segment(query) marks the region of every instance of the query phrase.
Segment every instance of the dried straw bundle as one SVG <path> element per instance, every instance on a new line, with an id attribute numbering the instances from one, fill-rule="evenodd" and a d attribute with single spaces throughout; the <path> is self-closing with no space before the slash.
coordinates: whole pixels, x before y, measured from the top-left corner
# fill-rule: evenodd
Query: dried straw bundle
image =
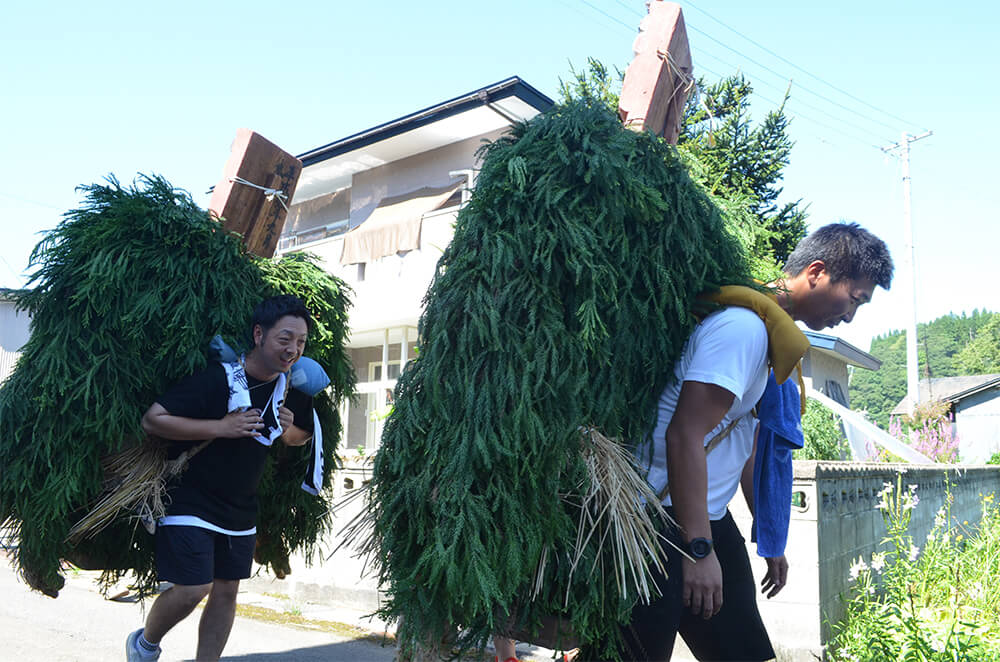
<path id="1" fill-rule="evenodd" d="M 185 451 L 178 457 L 172 460 L 166 460 L 166 445 L 158 439 L 151 438 L 139 445 L 109 456 L 101 460 L 105 477 L 104 494 L 88 513 L 71 528 L 66 538 L 67 543 L 75 545 L 84 540 L 96 536 L 122 514 L 131 512 L 150 529 L 153 523 L 166 514 L 166 486 L 170 480 L 184 471 L 190 458 L 202 450 L 209 442 L 203 442 Z"/>
<path id="2" fill-rule="evenodd" d="M 666 556 L 660 543 L 665 542 L 677 547 L 659 532 L 663 528 L 657 524 L 677 525 L 661 506 L 657 496 L 640 474 L 634 457 L 620 442 L 610 439 L 594 428 L 584 430 L 584 455 L 588 479 L 580 504 L 576 543 L 570 573 L 571 577 L 577 570 L 592 537 L 597 536 L 599 548 L 605 552 L 594 559 L 590 572 L 613 573 L 619 591 L 625 593 L 634 587 L 642 601 L 648 603 L 657 597 L 652 581 L 651 565 L 666 576 Z M 545 573 L 541 563 L 537 577 L 540 582 Z M 535 595 L 543 588 L 536 582 Z M 566 607 L 570 594 L 567 589 Z"/>

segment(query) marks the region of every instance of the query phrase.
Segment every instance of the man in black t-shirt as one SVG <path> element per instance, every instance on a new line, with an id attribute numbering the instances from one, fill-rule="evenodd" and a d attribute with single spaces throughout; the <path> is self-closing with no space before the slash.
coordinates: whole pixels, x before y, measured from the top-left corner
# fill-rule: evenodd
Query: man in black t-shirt
<path id="1" fill-rule="evenodd" d="M 160 639 L 208 596 L 200 621 L 196 661 L 203 662 L 219 660 L 233 624 L 239 581 L 250 576 L 256 534 L 257 490 L 270 444 L 278 438 L 288 446 L 301 446 L 309 440 L 313 426 L 311 397 L 286 388 L 289 370 L 302 354 L 312 319 L 299 298 L 280 295 L 263 301 L 254 309 L 252 327 L 253 347 L 239 365 L 214 364 L 182 381 L 158 398 L 145 414 L 142 422 L 145 433 L 171 441 L 168 454 L 172 458 L 201 446 L 190 458 L 186 470 L 168 485 L 167 515 L 158 521 L 156 531 L 156 559 L 159 578 L 174 585 L 157 598 L 150 610 L 144 628 L 132 633 L 125 644 L 128 662 L 158 660 Z"/>

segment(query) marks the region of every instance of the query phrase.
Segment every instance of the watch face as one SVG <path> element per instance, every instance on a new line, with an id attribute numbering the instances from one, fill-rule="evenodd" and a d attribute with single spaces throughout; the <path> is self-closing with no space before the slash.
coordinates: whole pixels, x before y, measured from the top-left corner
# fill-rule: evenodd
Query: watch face
<path id="1" fill-rule="evenodd" d="M 707 557 L 712 550 L 712 541 L 704 538 L 695 538 L 690 541 L 689 546 L 689 550 L 692 556 L 697 559 L 701 559 Z"/>

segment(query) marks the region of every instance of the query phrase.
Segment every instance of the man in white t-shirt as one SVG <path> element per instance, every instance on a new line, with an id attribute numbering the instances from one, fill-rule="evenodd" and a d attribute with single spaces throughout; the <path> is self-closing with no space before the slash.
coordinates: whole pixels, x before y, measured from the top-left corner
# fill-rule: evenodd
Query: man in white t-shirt
<path id="1" fill-rule="evenodd" d="M 752 469 L 756 423 L 752 410 L 763 393 L 768 375 L 768 334 L 762 319 L 748 308 L 728 307 L 707 316 L 694 330 L 674 368 L 674 378 L 660 396 L 656 426 L 644 453 L 650 485 L 658 494 L 669 483 L 669 494 L 663 501 L 681 528 L 668 534 L 693 560 L 686 559 L 668 546 L 668 578 L 657 577 L 663 596 L 650 605 L 637 605 L 628 627 L 622 629 L 624 644 L 621 657 L 628 660 L 669 660 L 678 631 L 699 660 L 770 660 L 775 656 L 756 606 L 756 592 L 745 544 L 727 508 L 740 483 L 745 467 Z M 800 242 L 784 267 L 785 277 L 776 283 L 778 304 L 790 317 L 816 331 L 852 320 L 858 307 L 869 301 L 876 285 L 888 289 L 894 266 L 883 241 L 855 224 L 833 224 L 821 228 Z M 768 569 L 761 589 L 771 597 L 784 587 L 787 570 L 785 556 L 766 559 Z M 706 445 L 728 428 L 724 438 L 706 454 Z"/>

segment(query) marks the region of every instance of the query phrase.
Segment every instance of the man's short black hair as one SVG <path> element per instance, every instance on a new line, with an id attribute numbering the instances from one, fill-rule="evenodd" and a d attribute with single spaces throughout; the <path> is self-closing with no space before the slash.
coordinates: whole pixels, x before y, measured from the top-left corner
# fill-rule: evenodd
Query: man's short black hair
<path id="1" fill-rule="evenodd" d="M 820 228 L 799 242 L 788 258 L 783 271 L 790 276 L 796 276 L 818 259 L 824 263 L 832 281 L 869 279 L 875 284 L 887 290 L 891 284 L 894 266 L 886 244 L 880 239 L 855 223 L 833 223 Z"/>
<path id="2" fill-rule="evenodd" d="M 251 326 L 251 331 L 259 324 L 265 334 L 273 327 L 278 320 L 285 316 L 299 317 L 305 321 L 308 329 L 312 330 L 313 320 L 308 310 L 300 299 L 291 295 L 279 295 L 265 299 L 258 303 L 253 312 Z"/>

